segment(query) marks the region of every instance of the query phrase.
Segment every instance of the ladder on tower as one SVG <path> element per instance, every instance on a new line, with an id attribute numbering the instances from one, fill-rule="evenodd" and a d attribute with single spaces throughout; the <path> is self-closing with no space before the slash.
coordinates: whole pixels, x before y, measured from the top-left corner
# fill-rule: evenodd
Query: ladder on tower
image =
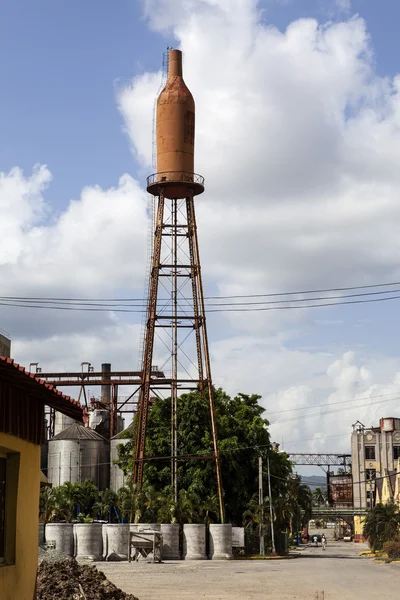
<path id="1" fill-rule="evenodd" d="M 141 371 L 143 364 L 143 358 L 148 307 L 149 295 L 149 288 L 150 274 L 153 257 L 153 245 L 155 222 L 155 196 L 148 194 L 146 211 L 148 219 L 147 246 L 147 251 L 143 301 L 143 310 L 141 322 L 141 328 L 137 369 Z M 154 169 L 157 169 L 156 160 L 156 114 L 157 100 L 159 95 L 166 83 L 168 75 L 168 63 L 170 46 L 163 52 L 161 80 L 159 88 L 154 101 L 152 131 L 152 164 Z"/>

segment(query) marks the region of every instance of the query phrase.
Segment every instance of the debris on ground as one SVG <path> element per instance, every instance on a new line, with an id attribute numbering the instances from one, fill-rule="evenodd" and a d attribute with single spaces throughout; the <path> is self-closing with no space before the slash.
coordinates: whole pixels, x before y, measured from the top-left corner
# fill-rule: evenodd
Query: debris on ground
<path id="1" fill-rule="evenodd" d="M 46 557 L 40 563 L 38 571 L 37 584 L 37 600 L 139 600 L 134 596 L 123 592 L 110 582 L 101 571 L 98 571 L 96 567 L 78 564 L 76 560 L 72 558 L 68 558 L 56 561 L 47 561 Z"/>

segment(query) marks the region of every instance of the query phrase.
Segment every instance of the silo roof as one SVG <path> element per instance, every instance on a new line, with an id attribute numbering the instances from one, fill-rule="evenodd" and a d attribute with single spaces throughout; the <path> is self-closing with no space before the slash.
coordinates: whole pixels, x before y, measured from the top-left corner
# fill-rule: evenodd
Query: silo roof
<path id="1" fill-rule="evenodd" d="M 108 441 L 104 437 L 94 430 L 79 423 L 74 423 L 69 426 L 51 439 L 50 441 L 57 440 L 82 440 L 80 439 L 103 441 Z"/>

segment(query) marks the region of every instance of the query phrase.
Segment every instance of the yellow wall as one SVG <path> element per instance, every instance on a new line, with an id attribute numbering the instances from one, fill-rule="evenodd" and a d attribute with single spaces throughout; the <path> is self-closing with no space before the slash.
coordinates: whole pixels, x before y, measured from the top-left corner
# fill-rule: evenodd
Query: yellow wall
<path id="1" fill-rule="evenodd" d="M 364 541 L 363 530 L 364 526 L 365 518 L 364 516 L 354 516 L 354 540 L 355 542 L 359 542 Z"/>
<path id="2" fill-rule="evenodd" d="M 20 453 L 19 477 L 16 522 L 16 558 L 15 565 L 5 566 L 0 566 L 0 600 L 33 600 L 37 568 L 38 544 L 38 522 L 40 483 L 40 447 L 10 435 L 0 433 L 0 447 L 4 452 L 4 448 Z"/>

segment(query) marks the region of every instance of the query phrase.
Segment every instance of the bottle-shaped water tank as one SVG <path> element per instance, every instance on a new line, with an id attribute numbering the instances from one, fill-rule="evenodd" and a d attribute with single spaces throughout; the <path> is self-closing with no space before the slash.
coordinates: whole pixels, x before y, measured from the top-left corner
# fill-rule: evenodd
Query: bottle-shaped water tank
<path id="1" fill-rule="evenodd" d="M 182 52 L 178 50 L 170 50 L 169 55 L 167 83 L 157 99 L 156 118 L 157 174 L 148 180 L 148 190 L 156 196 L 159 183 L 165 184 L 163 193 L 166 198 L 185 198 L 191 193 L 196 196 L 204 190 L 202 178 L 194 175 L 195 114 L 195 105 L 194 100 L 182 77 Z"/>
<path id="2" fill-rule="evenodd" d="M 181 173 L 193 174 L 194 169 L 194 144 L 195 110 L 194 100 L 182 77 L 182 53 L 178 50 L 169 50 L 168 78 L 165 86 L 158 98 L 157 103 L 156 125 L 157 145 L 157 172 L 166 174 L 170 179 Z"/>

